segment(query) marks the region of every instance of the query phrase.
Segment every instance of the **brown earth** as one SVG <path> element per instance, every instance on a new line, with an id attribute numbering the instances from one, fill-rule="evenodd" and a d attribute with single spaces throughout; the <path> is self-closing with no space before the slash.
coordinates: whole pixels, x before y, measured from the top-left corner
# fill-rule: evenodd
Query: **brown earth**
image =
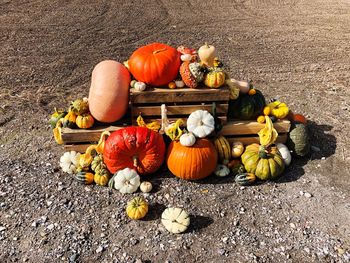
<path id="1" fill-rule="evenodd" d="M 350 226 L 349 177 L 350 153 L 349 147 L 350 76 L 350 2 L 345 0 L 244 0 L 210 1 L 37 1 L 17 1 L 1 0 L 0 5 L 0 208 L 0 262 L 75 262 L 166 262 L 350 262 Z M 223 179 L 209 178 L 201 182 L 180 181 L 164 171 L 149 178 L 157 190 L 147 197 L 151 204 L 151 210 L 145 221 L 130 221 L 123 211 L 129 197 L 103 187 L 78 185 L 72 178 L 60 171 L 58 160 L 63 150 L 55 144 L 46 120 L 54 107 L 66 107 L 71 99 L 88 95 L 90 75 L 95 64 L 104 59 L 126 60 L 137 47 L 154 41 L 163 42 L 176 46 L 183 44 L 197 48 L 207 41 L 216 46 L 220 56 L 231 76 L 237 79 L 251 79 L 267 98 L 278 96 L 296 112 L 304 113 L 308 117 L 314 151 L 309 158 L 295 160 L 280 180 L 243 188 L 234 185 L 232 178 Z M 191 228 L 184 235 L 171 235 L 161 226 L 159 217 L 163 208 L 170 205 L 183 206 L 191 215 Z"/>

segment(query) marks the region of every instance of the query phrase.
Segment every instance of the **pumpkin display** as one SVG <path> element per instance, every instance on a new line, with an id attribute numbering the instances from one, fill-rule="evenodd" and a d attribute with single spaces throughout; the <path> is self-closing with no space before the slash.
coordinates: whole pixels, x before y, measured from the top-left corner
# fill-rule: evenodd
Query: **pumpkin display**
<path id="1" fill-rule="evenodd" d="M 63 127 L 74 128 L 76 127 L 76 120 L 77 116 L 74 112 L 70 110 L 65 116 L 63 119 Z"/>
<path id="2" fill-rule="evenodd" d="M 195 180 L 204 178 L 208 176 L 213 173 L 216 168 L 218 159 L 217 152 L 214 145 L 210 141 L 206 139 L 197 139 L 196 143 L 192 147 L 182 146 L 180 142 L 174 141 L 169 144 L 166 160 L 168 168 L 174 175 L 182 179 L 189 180 Z"/>
<path id="3" fill-rule="evenodd" d="M 232 154 L 232 158 L 238 158 L 243 154 L 244 150 L 244 146 L 242 142 L 237 141 L 232 144 L 232 148 L 231 152 Z"/>
<path id="4" fill-rule="evenodd" d="M 214 46 L 212 45 L 208 45 L 206 42 L 204 45 L 199 48 L 198 53 L 199 58 L 201 62 L 202 63 L 207 66 L 210 67 L 212 67 L 214 63 L 214 60 L 216 56 L 216 50 Z"/>
<path id="5" fill-rule="evenodd" d="M 78 115 L 76 119 L 76 125 L 80 128 L 86 129 L 92 127 L 94 123 L 94 119 L 91 114 L 87 113 L 86 113 L 82 115 Z"/>
<path id="6" fill-rule="evenodd" d="M 52 129 L 54 129 L 55 128 L 58 121 L 62 118 L 64 118 L 67 113 L 66 111 L 62 110 L 57 110 L 56 107 L 54 113 L 50 116 L 49 123 Z"/>
<path id="7" fill-rule="evenodd" d="M 279 119 L 285 118 L 288 114 L 289 113 L 289 109 L 286 103 L 281 102 L 276 100 L 268 104 L 268 105 L 271 110 L 271 115 L 272 115 Z"/>
<path id="8" fill-rule="evenodd" d="M 181 62 L 180 57 L 180 53 L 174 48 L 165 44 L 159 43 L 154 43 L 138 48 L 131 56 L 128 61 L 129 69 L 131 73 L 137 80 L 153 86 L 159 86 L 166 85 L 177 77 L 179 70 Z"/>
<path id="9" fill-rule="evenodd" d="M 214 139 L 214 144 L 216 149 L 218 153 L 219 160 L 220 162 L 229 161 L 231 158 L 231 149 L 230 145 L 228 141 L 224 136 L 220 135 Z"/>
<path id="10" fill-rule="evenodd" d="M 93 183 L 94 181 L 94 174 L 90 172 L 80 171 L 82 172 L 77 173 L 75 176 L 75 180 L 81 183 L 88 185 Z"/>
<path id="11" fill-rule="evenodd" d="M 147 193 L 151 192 L 151 191 L 153 187 L 151 183 L 147 181 L 143 181 L 140 185 L 140 189 L 143 193 Z"/>
<path id="12" fill-rule="evenodd" d="M 195 144 L 196 140 L 196 139 L 193 133 L 184 133 L 186 134 L 182 134 L 180 138 L 180 143 L 181 145 L 189 147 Z"/>
<path id="13" fill-rule="evenodd" d="M 72 111 L 77 115 L 80 115 L 88 113 L 89 111 L 88 99 L 86 98 L 82 98 L 84 99 L 78 99 L 74 100 L 71 104 L 70 109 Z"/>
<path id="14" fill-rule="evenodd" d="M 120 170 L 114 174 L 114 175 L 111 179 L 108 184 L 110 188 L 119 190 L 122 194 L 129 193 L 135 193 L 140 185 L 140 177 L 135 170 L 129 168 L 125 168 L 121 170 Z"/>
<path id="15" fill-rule="evenodd" d="M 287 147 L 292 151 L 293 155 L 301 157 L 306 156 L 310 151 L 310 147 L 309 136 L 307 128 L 308 127 L 303 124 L 299 123 L 295 123 L 297 124 L 293 125 L 289 133 L 287 141 Z"/>
<path id="16" fill-rule="evenodd" d="M 243 165 L 248 173 L 252 173 L 256 175 L 259 179 L 264 180 L 273 179 L 280 175 L 284 170 L 285 167 L 283 159 L 277 148 L 273 146 L 267 147 L 261 146 L 255 143 L 254 144 L 248 145 L 245 150 L 241 157 Z"/>
<path id="17" fill-rule="evenodd" d="M 219 177 L 224 177 L 230 174 L 230 170 L 227 166 L 222 164 L 218 164 L 214 172 L 215 175 Z"/>
<path id="18" fill-rule="evenodd" d="M 180 208 L 171 207 L 164 210 L 161 216 L 161 221 L 164 227 L 170 232 L 176 234 L 181 233 L 186 231 L 190 223 L 190 218 L 187 212 L 184 210 Z"/>
<path id="19" fill-rule="evenodd" d="M 104 158 L 104 162 L 107 166 L 108 170 L 112 173 L 116 172 L 127 167 L 134 169 L 141 175 L 154 173 L 160 167 L 164 160 L 165 152 L 165 144 L 161 135 L 145 127 L 126 127 L 113 132 L 108 138 L 105 143 L 103 154 Z"/>
<path id="20" fill-rule="evenodd" d="M 211 88 L 218 88 L 225 84 L 225 80 L 226 76 L 222 68 L 218 67 L 212 67 L 214 68 L 210 68 L 208 73 L 205 76 L 204 81 L 205 85 Z"/>
<path id="21" fill-rule="evenodd" d="M 253 184 L 256 180 L 256 178 L 255 174 L 251 173 L 240 173 L 235 176 L 235 182 L 239 185 L 246 186 L 244 185 L 249 185 Z"/>
<path id="22" fill-rule="evenodd" d="M 213 132 L 215 128 L 215 122 L 214 118 L 208 111 L 204 110 L 196 110 L 190 114 L 187 120 L 187 127 L 188 131 L 193 133 L 196 137 L 203 138 L 207 136 Z"/>
<path id="23" fill-rule="evenodd" d="M 69 174 L 73 174 L 75 173 L 77 169 L 79 164 L 80 155 L 81 154 L 74 151 L 69 151 L 71 152 L 65 152 L 60 158 L 60 167 L 61 167 L 63 172 L 65 172 Z"/>
<path id="24" fill-rule="evenodd" d="M 202 81 L 204 76 L 203 70 L 200 64 L 195 62 L 183 62 L 180 67 L 180 74 L 182 79 L 186 86 L 190 88 L 195 88 L 199 85 L 197 84 Z"/>
<path id="25" fill-rule="evenodd" d="M 144 198 L 140 197 L 136 197 L 129 201 L 127 205 L 126 212 L 129 218 L 136 220 L 138 220 L 144 217 L 145 217 L 148 212 L 148 204 L 146 200 Z"/>
<path id="26" fill-rule="evenodd" d="M 289 166 L 291 162 L 292 158 L 291 154 L 287 146 L 281 143 L 280 143 L 276 144 L 276 145 L 283 159 L 286 166 Z"/>
<path id="27" fill-rule="evenodd" d="M 92 73 L 90 90 L 88 99 L 90 112 L 95 119 L 101 122 L 108 122 L 108 123 L 116 121 L 123 117 L 127 110 L 129 102 L 128 95 L 129 97 L 129 92 L 130 74 L 126 67 L 120 63 L 112 60 L 106 60 L 97 64 L 94 68 Z"/>
<path id="28" fill-rule="evenodd" d="M 258 90 L 256 90 L 256 94 L 252 95 L 241 93 L 239 97 L 235 100 L 229 100 L 228 118 L 232 119 L 236 119 L 249 120 L 255 119 L 261 114 L 263 109 L 265 106 L 265 99 L 262 93 Z"/>

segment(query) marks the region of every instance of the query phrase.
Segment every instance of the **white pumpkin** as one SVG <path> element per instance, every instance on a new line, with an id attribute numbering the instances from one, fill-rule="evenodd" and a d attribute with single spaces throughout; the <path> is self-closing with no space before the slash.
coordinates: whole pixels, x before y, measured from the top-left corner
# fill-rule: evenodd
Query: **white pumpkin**
<path id="1" fill-rule="evenodd" d="M 170 232 L 175 234 L 185 232 L 188 227 L 190 223 L 190 218 L 186 211 L 180 208 L 168 208 L 166 209 L 165 209 L 161 216 L 161 221 L 165 228 Z"/>
<path id="2" fill-rule="evenodd" d="M 143 181 L 140 186 L 140 190 L 144 193 L 149 193 L 152 189 L 153 188 L 151 183 L 147 181 Z"/>
<path id="3" fill-rule="evenodd" d="M 244 146 L 242 142 L 234 142 L 232 146 L 232 151 L 231 151 L 233 159 L 234 158 L 238 158 L 243 154 L 244 150 Z"/>
<path id="4" fill-rule="evenodd" d="M 175 84 L 177 88 L 183 88 L 185 85 L 185 83 L 181 80 L 175 80 Z"/>
<path id="5" fill-rule="evenodd" d="M 190 54 L 183 54 L 179 57 L 182 59 L 180 60 L 184 62 L 187 61 L 191 61 L 192 59 L 192 55 Z"/>
<path id="6" fill-rule="evenodd" d="M 69 173 L 67 174 L 72 174 L 76 173 L 77 168 L 79 165 L 80 155 L 81 154 L 74 151 L 69 151 L 71 152 L 65 152 L 60 158 L 60 166 L 64 172 Z"/>
<path id="7" fill-rule="evenodd" d="M 276 145 L 278 149 L 281 154 L 282 158 L 283 159 L 286 166 L 289 166 L 291 162 L 292 158 L 291 154 L 287 146 L 281 143 L 279 143 Z"/>
<path id="8" fill-rule="evenodd" d="M 207 136 L 213 132 L 215 127 L 215 123 L 214 118 L 208 111 L 204 110 L 198 110 L 193 112 L 192 112 L 187 120 L 187 127 L 188 131 L 193 133 L 196 137 L 203 138 Z"/>
<path id="9" fill-rule="evenodd" d="M 215 175 L 220 177 L 224 177 L 230 174 L 230 170 L 227 166 L 222 164 L 218 164 L 215 171 L 214 170 Z"/>
<path id="10" fill-rule="evenodd" d="M 135 193 L 140 185 L 140 177 L 137 173 L 137 172 L 132 169 L 128 168 L 124 168 L 126 169 L 120 170 L 118 171 L 113 178 L 114 180 L 114 188 L 118 190 L 123 194 L 128 193 Z"/>
<path id="11" fill-rule="evenodd" d="M 181 145 L 189 147 L 195 144 L 196 140 L 196 139 L 193 133 L 186 133 L 182 135 L 181 135 L 180 139 L 180 143 Z"/>
<path id="12" fill-rule="evenodd" d="M 137 91 L 144 91 L 146 88 L 146 84 L 143 82 L 138 82 L 134 83 L 134 89 Z"/>

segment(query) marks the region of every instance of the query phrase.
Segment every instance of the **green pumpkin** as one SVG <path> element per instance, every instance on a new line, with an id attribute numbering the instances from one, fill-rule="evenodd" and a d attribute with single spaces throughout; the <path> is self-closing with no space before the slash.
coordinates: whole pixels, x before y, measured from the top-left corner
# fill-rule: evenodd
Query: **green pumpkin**
<path id="1" fill-rule="evenodd" d="M 256 119 L 262 112 L 266 104 L 265 99 L 262 93 L 258 90 L 256 90 L 256 94 L 252 95 L 240 93 L 239 97 L 235 100 L 230 100 L 229 102 L 228 117 L 230 119 L 234 119 L 249 120 Z"/>
<path id="2" fill-rule="evenodd" d="M 244 185 L 249 185 L 254 183 L 256 179 L 256 176 L 252 173 L 240 173 L 235 176 L 235 182 L 239 185 L 246 186 Z"/>
<path id="3" fill-rule="evenodd" d="M 284 172 L 285 165 L 283 159 L 279 151 L 278 151 L 277 147 L 273 146 L 269 147 L 266 149 L 258 144 L 252 144 L 247 146 L 244 152 L 241 157 L 242 162 L 247 172 L 255 174 L 255 176 L 262 180 L 274 179 Z"/>
<path id="4" fill-rule="evenodd" d="M 288 139 L 287 142 L 287 147 L 292 151 L 293 155 L 302 157 L 307 155 L 310 151 L 310 144 L 308 131 L 307 127 L 303 124 L 302 123 L 298 123 L 294 125 L 289 133 Z"/>
<path id="5" fill-rule="evenodd" d="M 101 169 L 106 169 L 106 166 L 103 161 L 103 158 L 102 154 L 99 154 L 95 156 L 91 164 L 91 168 L 94 172 L 98 173 Z"/>

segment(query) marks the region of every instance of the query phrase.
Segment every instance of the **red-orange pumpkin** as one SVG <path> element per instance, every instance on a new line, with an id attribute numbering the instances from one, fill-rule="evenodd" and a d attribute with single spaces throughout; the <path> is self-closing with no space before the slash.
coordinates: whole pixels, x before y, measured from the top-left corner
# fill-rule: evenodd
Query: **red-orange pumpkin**
<path id="1" fill-rule="evenodd" d="M 195 180 L 204 178 L 208 176 L 213 173 L 217 165 L 218 155 L 214 145 L 210 141 L 206 139 L 197 139 L 196 143 L 192 147 L 182 146 L 180 142 L 176 141 L 172 141 L 168 148 L 167 157 L 167 165 L 170 171 L 176 176 L 182 179 L 189 180 Z"/>
<path id="2" fill-rule="evenodd" d="M 128 61 L 129 69 L 133 76 L 139 81 L 155 86 L 159 86 L 166 85 L 177 77 L 181 61 L 180 58 L 180 53 L 174 48 L 165 44 L 159 43 L 153 43 L 148 45 L 138 48 L 131 56 Z"/>
<path id="3" fill-rule="evenodd" d="M 96 65 L 92 73 L 91 84 L 88 101 L 89 101 L 89 109 L 93 117 L 97 120 L 103 122 L 113 122 L 122 118 L 127 110 L 128 106 L 130 75 L 127 69 L 121 63 L 111 60 L 107 60 L 101 62 Z"/>
<path id="4" fill-rule="evenodd" d="M 105 143 L 103 154 L 105 164 L 110 172 L 113 173 L 125 168 L 129 168 L 134 169 L 141 175 L 154 173 L 160 167 L 164 160 L 165 156 L 165 144 L 161 135 L 145 127 L 136 127 L 127 127 L 113 132 L 108 138 Z"/>

